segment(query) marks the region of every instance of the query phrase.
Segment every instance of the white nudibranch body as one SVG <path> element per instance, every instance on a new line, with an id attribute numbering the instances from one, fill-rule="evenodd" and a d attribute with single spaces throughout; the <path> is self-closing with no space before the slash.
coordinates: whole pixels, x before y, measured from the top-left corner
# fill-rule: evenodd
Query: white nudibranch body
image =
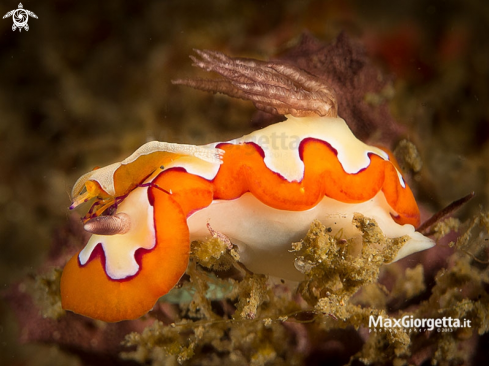
<path id="1" fill-rule="evenodd" d="M 353 223 L 357 213 L 376 221 L 386 238 L 404 237 L 405 241 L 394 260 L 433 246 L 433 241 L 415 230 L 420 220 L 419 210 L 411 190 L 388 152 L 358 140 L 343 119 L 338 118 L 336 96 L 320 79 L 289 64 L 232 58 L 213 51 L 196 51 L 200 59 L 193 57 L 195 66 L 220 73 L 225 79 L 207 80 L 178 80 L 174 82 L 250 100 L 261 110 L 286 115 L 286 120 L 229 141 L 197 146 L 153 141 L 143 145 L 125 160 L 85 174 L 74 184 L 72 208 L 93 199 L 92 206 L 85 218 L 85 228 L 93 234 L 84 248 L 67 263 L 61 280 L 62 308 L 98 319 L 113 321 L 138 318 L 150 310 L 158 299 L 173 288 L 187 269 L 191 241 L 208 238 L 211 231 L 229 239 L 237 247 L 242 263 L 253 272 L 296 281 L 303 279 L 303 273 L 295 267 L 291 244 L 304 238 L 312 222 L 318 220 L 331 229 L 331 235 L 348 240 L 358 247 L 356 253 L 362 250 L 362 233 Z"/>

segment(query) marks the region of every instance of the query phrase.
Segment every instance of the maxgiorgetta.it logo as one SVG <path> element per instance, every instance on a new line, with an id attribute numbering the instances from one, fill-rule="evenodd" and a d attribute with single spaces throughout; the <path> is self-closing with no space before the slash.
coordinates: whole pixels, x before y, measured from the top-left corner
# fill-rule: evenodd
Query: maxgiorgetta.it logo
<path id="1" fill-rule="evenodd" d="M 37 15 L 31 11 L 24 9 L 22 3 L 19 2 L 18 9 L 12 10 L 3 16 L 3 19 L 12 16 L 13 22 L 12 30 L 14 31 L 18 29 L 20 33 L 23 27 L 27 32 L 29 29 L 28 22 L 29 16 L 38 19 Z"/>
<path id="2" fill-rule="evenodd" d="M 436 318 L 415 318 L 411 315 L 406 315 L 401 318 L 396 319 L 394 318 L 384 318 L 381 316 L 376 317 L 370 314 L 369 321 L 369 332 L 394 331 L 403 328 L 408 332 L 419 332 L 432 331 L 436 329 L 437 332 L 452 332 L 456 329 L 461 328 L 471 328 L 471 320 L 465 319 L 459 319 L 450 317 Z"/>

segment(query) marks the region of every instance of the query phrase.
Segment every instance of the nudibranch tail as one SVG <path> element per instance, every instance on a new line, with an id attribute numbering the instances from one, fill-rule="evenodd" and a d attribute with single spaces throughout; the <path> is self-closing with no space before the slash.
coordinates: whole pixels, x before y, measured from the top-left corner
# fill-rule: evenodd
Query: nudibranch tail
<path id="1" fill-rule="evenodd" d="M 275 114 L 292 115 L 298 117 L 313 116 L 337 117 L 337 103 L 334 91 L 323 84 L 314 76 L 292 65 L 283 63 L 258 61 L 244 58 L 235 58 L 227 56 L 219 52 L 203 50 L 194 50 L 202 59 L 190 56 L 193 61 L 193 65 L 208 71 L 213 71 L 222 75 L 224 79 L 213 80 L 199 79 L 184 79 L 172 80 L 172 84 L 181 84 L 205 91 L 218 92 L 234 97 L 252 101 L 258 109 Z"/>

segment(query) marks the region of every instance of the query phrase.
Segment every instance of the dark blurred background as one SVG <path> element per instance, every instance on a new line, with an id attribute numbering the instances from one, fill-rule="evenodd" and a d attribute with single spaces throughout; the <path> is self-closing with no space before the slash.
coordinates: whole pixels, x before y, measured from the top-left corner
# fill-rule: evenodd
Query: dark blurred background
<path id="1" fill-rule="evenodd" d="M 155 140 L 200 144 L 235 137 L 255 129 L 250 120 L 254 110 L 251 103 L 206 94 L 170 84 L 170 79 L 203 74 L 192 68 L 188 56 L 194 48 L 218 50 L 232 55 L 267 59 L 279 54 L 296 43 L 305 28 L 321 40 L 331 41 L 342 31 L 364 43 L 367 53 L 383 72 L 395 77 L 391 94 L 383 96 L 390 105 L 394 117 L 410 131 L 407 137 L 417 145 L 424 163 L 422 171 L 414 176 L 413 189 L 426 209 L 435 211 L 473 190 L 478 195 L 460 214 L 462 219 L 481 206 L 488 210 L 489 143 L 489 2 L 475 0 L 323 1 L 318 0 L 284 1 L 169 0 L 165 1 L 125 2 L 120 1 L 86 2 L 57 1 L 22 1 L 23 6 L 39 17 L 29 19 L 29 31 L 12 31 L 12 18 L 0 19 L 0 284 L 2 289 L 34 272 L 41 266 L 52 241 L 53 233 L 68 220 L 69 192 L 78 176 L 96 166 L 102 166 L 124 158 L 145 142 Z M 23 331 L 17 327 L 7 306 L 0 301 L 0 364 L 29 365 L 49 365 L 65 356 L 65 363 L 77 363 L 52 346 L 19 345 L 16 340 Z M 1 16 L 18 7 L 18 2 L 1 0 L 0 11 Z"/>

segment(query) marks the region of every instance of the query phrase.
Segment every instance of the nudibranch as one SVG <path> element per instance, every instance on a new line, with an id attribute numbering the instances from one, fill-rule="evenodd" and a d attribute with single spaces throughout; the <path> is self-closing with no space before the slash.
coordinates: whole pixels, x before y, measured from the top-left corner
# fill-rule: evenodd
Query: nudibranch
<path id="1" fill-rule="evenodd" d="M 295 269 L 293 255 L 289 252 L 292 243 L 304 237 L 312 221 L 317 219 L 346 238 L 360 237 L 361 233 L 352 224 L 353 214 L 360 213 L 375 220 L 388 238 L 404 236 L 409 238 L 398 253 L 396 260 L 434 245 L 433 241 L 415 230 L 419 224 L 420 214 L 412 193 L 391 155 L 381 148 L 366 145 L 355 137 L 344 120 L 338 117 L 335 94 L 313 76 L 302 70 L 287 64 L 229 57 L 217 52 L 196 51 L 201 59 L 192 57 L 196 66 L 221 74 L 225 79 L 203 80 L 177 80 L 173 82 L 250 100 L 260 109 L 285 115 L 286 120 L 229 141 L 197 146 L 157 142 L 147 143 L 125 160 L 85 174 L 74 184 L 72 208 L 91 199 L 93 205 L 84 218 L 85 229 L 93 234 L 84 248 L 67 263 L 61 279 L 62 304 L 64 308 L 86 316 L 111 322 L 137 318 L 151 310 L 157 300 L 175 286 L 187 268 L 191 241 L 209 237 L 208 225 L 237 245 L 242 263 L 251 271 L 285 279 L 300 280 L 303 275 Z"/>

